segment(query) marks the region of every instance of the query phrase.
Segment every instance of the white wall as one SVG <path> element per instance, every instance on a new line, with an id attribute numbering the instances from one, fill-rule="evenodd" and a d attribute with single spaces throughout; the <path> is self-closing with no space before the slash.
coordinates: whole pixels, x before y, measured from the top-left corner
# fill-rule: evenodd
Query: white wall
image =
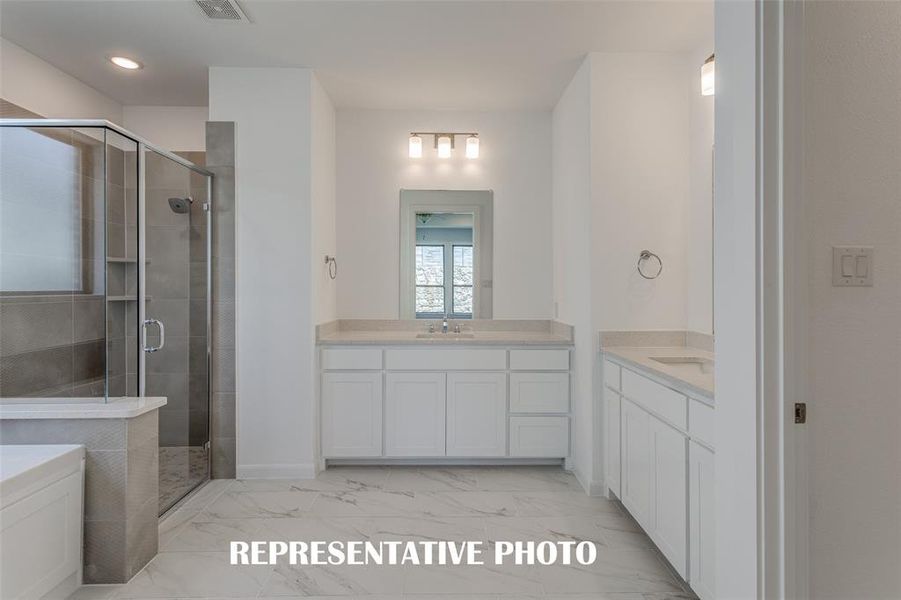
<path id="1" fill-rule="evenodd" d="M 48 118 L 91 119 L 104 119 L 121 124 L 123 117 L 123 106 L 117 102 L 9 41 L 0 38 L 0 97 L 21 107 Z"/>
<path id="2" fill-rule="evenodd" d="M 551 118 L 549 112 L 490 112 L 339 110 L 337 117 L 337 196 L 338 262 L 341 273 L 338 279 L 338 315 L 342 318 L 397 318 L 399 311 L 399 193 L 401 189 L 494 190 L 494 318 L 550 318 L 552 314 L 551 285 L 552 279 L 550 218 L 551 214 Z M 437 160 L 429 146 L 431 138 L 425 137 L 423 159 L 408 158 L 408 133 L 418 130 L 478 131 L 481 138 L 481 158 L 467 161 L 459 145 L 453 159 Z"/>
<path id="3" fill-rule="evenodd" d="M 210 120 L 235 122 L 236 150 L 236 275 L 237 472 L 239 477 L 310 477 L 314 472 L 314 443 L 313 310 L 311 260 L 311 117 L 314 85 L 312 72 L 306 69 L 214 67 L 210 69 Z"/>
<path id="4" fill-rule="evenodd" d="M 757 2 L 748 0 L 715 2 L 716 97 L 715 110 L 716 132 L 714 264 L 715 324 L 716 449 L 715 480 L 716 508 L 716 591 L 718 597 L 733 599 L 762 597 L 758 590 L 758 370 L 757 209 Z"/>
<path id="5" fill-rule="evenodd" d="M 336 140 L 335 136 L 336 114 L 330 98 L 314 75 L 312 82 L 311 109 L 311 121 L 312 147 L 311 158 L 312 242 L 311 265 L 313 292 L 314 325 L 334 320 L 337 312 L 337 280 L 330 279 L 327 266 L 324 261 L 324 255 L 336 256 Z"/>
<path id="6" fill-rule="evenodd" d="M 206 151 L 206 123 L 208 119 L 208 107 L 156 106 L 124 106 L 123 111 L 123 126 L 130 131 L 165 149 L 173 151 Z"/>
<path id="7" fill-rule="evenodd" d="M 686 225 L 689 204 L 690 94 L 696 90 L 697 71 L 689 70 L 687 57 L 680 54 L 642 53 L 591 54 L 591 151 L 593 223 L 592 240 L 593 321 L 596 330 L 684 329 L 686 325 L 688 240 Z M 665 267 L 658 279 L 642 279 L 635 266 L 642 249 L 648 249 L 660 256 Z"/>
<path id="8" fill-rule="evenodd" d="M 901 52 L 901 3 L 808 2 L 805 11 L 804 145 L 806 154 L 803 181 L 809 240 L 806 278 L 795 285 L 809 285 L 809 338 L 806 350 L 809 367 L 810 597 L 820 599 L 869 598 L 901 598 L 901 387 L 901 113 L 901 71 L 897 62 Z M 875 248 L 873 288 L 844 288 L 831 286 L 831 245 L 871 245 Z"/>
<path id="9" fill-rule="evenodd" d="M 591 253 L 592 200 L 591 195 L 591 57 L 584 60 L 555 107 L 552 116 L 552 162 L 553 184 L 552 222 L 553 242 L 553 288 L 558 320 L 574 326 L 575 346 L 572 363 L 573 373 L 573 438 L 572 457 L 573 469 L 583 487 L 591 489 L 595 468 L 595 445 L 600 441 L 595 432 L 596 412 L 594 398 L 595 333 L 592 322 Z"/>
<path id="10" fill-rule="evenodd" d="M 690 121 L 689 130 L 690 141 L 689 156 L 689 167 L 690 183 L 686 221 L 685 287 L 686 291 L 686 329 L 706 333 L 713 333 L 713 184 L 714 96 L 701 96 L 700 91 L 700 67 L 713 52 L 713 39 L 700 45 L 698 50 L 688 54 L 686 81 L 689 86 Z"/>

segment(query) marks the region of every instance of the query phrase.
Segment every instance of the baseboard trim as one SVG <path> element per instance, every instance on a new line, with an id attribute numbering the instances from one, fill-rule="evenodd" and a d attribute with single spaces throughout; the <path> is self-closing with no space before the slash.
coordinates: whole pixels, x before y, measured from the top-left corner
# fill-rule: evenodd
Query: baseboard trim
<path id="1" fill-rule="evenodd" d="M 584 476 L 584 474 L 579 470 L 573 467 L 572 472 L 587 495 L 601 497 L 606 496 L 607 492 L 607 487 L 604 482 L 596 481 Z"/>
<path id="2" fill-rule="evenodd" d="M 590 496 L 607 497 L 608 495 L 608 488 L 603 482 L 593 481 L 590 483 L 589 494 Z"/>
<path id="3" fill-rule="evenodd" d="M 315 478 L 316 470 L 313 464 L 304 463 L 302 464 L 262 464 L 238 465 L 236 471 L 237 478 L 242 479 L 311 479 Z"/>

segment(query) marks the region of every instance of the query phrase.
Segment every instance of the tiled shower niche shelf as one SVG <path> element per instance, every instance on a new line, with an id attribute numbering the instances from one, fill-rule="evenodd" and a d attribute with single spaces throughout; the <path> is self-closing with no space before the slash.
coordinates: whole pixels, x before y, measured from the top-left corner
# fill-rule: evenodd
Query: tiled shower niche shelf
<path id="1" fill-rule="evenodd" d="M 106 301 L 115 302 L 124 302 L 135 301 L 139 298 L 133 295 L 120 295 L 116 296 L 108 296 Z M 153 297 L 145 296 L 145 301 L 151 301 Z"/>
<path id="2" fill-rule="evenodd" d="M 138 260 L 134 258 L 112 257 L 107 257 L 107 262 L 114 263 L 133 264 L 138 262 Z M 145 264 L 151 264 L 151 258 L 145 259 Z"/>

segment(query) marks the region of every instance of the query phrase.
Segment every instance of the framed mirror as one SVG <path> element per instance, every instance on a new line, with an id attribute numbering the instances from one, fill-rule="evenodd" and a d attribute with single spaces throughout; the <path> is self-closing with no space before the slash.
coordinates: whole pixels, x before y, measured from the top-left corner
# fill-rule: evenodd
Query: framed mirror
<path id="1" fill-rule="evenodd" d="M 429 190 L 400 190 L 400 319 L 439 319 L 445 316 L 455 319 L 492 319 L 493 245 L 493 193 L 489 190 L 477 191 Z"/>

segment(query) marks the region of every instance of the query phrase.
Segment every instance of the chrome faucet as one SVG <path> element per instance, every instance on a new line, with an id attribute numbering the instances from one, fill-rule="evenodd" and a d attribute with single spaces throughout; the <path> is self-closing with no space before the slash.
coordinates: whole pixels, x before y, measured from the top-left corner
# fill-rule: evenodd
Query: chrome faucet
<path id="1" fill-rule="evenodd" d="M 448 332 L 448 316 L 445 312 L 442 324 L 442 333 L 447 334 Z"/>

